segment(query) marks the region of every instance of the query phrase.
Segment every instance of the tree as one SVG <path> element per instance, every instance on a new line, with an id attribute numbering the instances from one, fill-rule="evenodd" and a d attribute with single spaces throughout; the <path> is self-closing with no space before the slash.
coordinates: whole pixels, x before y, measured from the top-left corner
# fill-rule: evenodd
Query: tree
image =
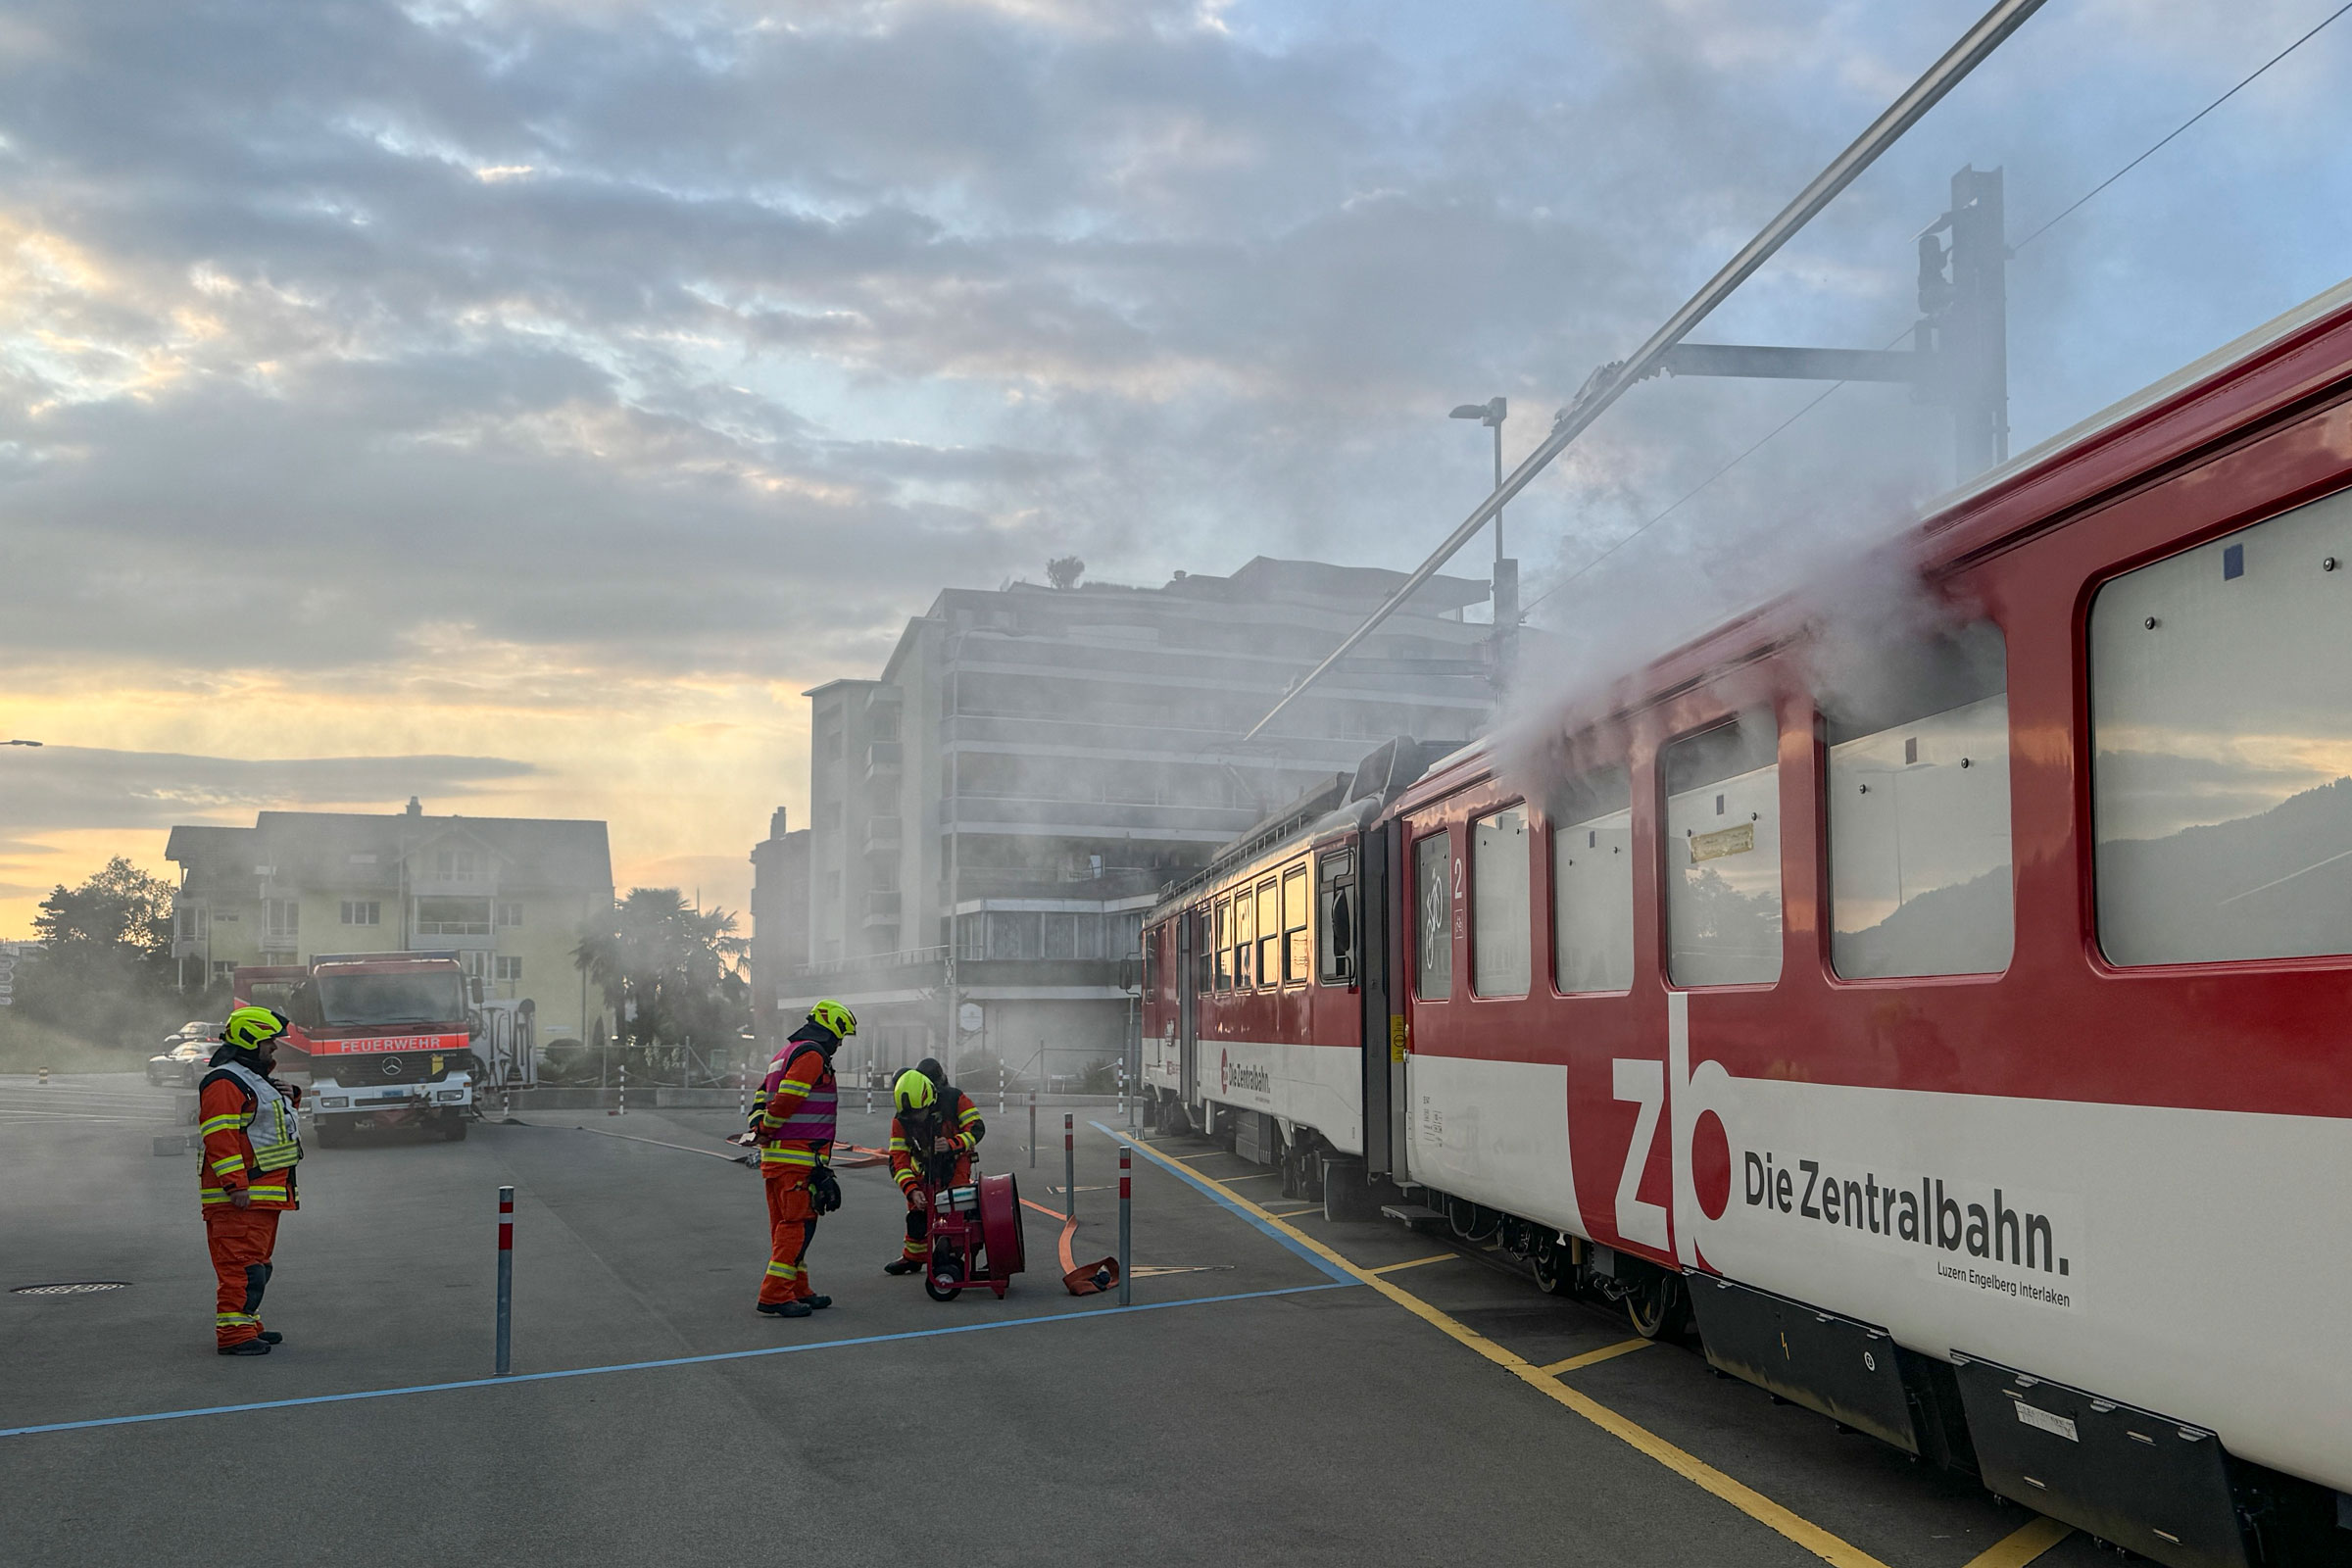
<path id="1" fill-rule="evenodd" d="M 618 1039 L 626 1058 L 648 1066 L 655 1052 L 672 1063 L 683 1062 L 683 1049 L 690 1040 L 705 1062 L 718 1060 L 718 1051 L 732 1052 L 734 1039 L 751 1023 L 750 987 L 744 968 L 750 942 L 735 935 L 737 917 L 722 909 L 695 910 L 676 888 L 635 888 L 615 905 L 609 919 L 584 929 L 573 954 L 575 966 L 594 984 L 619 1019 Z"/>
<path id="2" fill-rule="evenodd" d="M 1048 562 L 1046 569 L 1050 585 L 1055 590 L 1068 590 L 1076 587 L 1086 570 L 1086 564 L 1076 554 L 1052 559 Z"/>
<path id="3" fill-rule="evenodd" d="M 161 961 L 170 958 L 173 888 L 163 879 L 135 867 L 126 858 L 118 856 L 78 887 L 71 890 L 60 883 L 42 904 L 33 925 L 45 951 L 57 953 L 78 946 L 114 951 L 134 960 Z"/>
<path id="4" fill-rule="evenodd" d="M 171 960 L 172 885 L 118 856 L 76 888 L 58 884 L 40 906 L 33 925 L 41 947 L 22 967 L 18 1004 L 25 1014 L 100 1045 L 153 1048 L 166 1029 L 213 1001 L 210 997 L 185 998 L 176 994 Z"/>

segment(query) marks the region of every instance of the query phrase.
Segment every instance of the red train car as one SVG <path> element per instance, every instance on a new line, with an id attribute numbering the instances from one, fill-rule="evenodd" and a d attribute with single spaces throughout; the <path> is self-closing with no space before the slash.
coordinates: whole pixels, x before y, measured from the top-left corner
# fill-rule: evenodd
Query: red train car
<path id="1" fill-rule="evenodd" d="M 1530 1255 L 1543 1282 L 1621 1298 L 1648 1333 L 1691 1314 L 1715 1364 L 2164 1563 L 2343 1560 L 2352 1544 L 2352 1254 L 2341 1236 L 2352 1207 L 2352 285 L 2330 293 L 2001 469 L 1941 507 L 1896 552 L 1909 598 L 1857 607 L 1853 586 L 1774 606 L 1690 644 L 1526 742 L 1473 747 L 1399 791 L 1372 789 L 1224 861 L 1154 913 L 1160 961 L 1147 1016 L 1200 1120 L 1253 1111 L 1299 1180 L 1389 1179 Z M 1289 944 L 1329 951 L 1338 921 L 1352 956 L 1335 969 L 1291 967 Z M 1264 969 L 1266 887 L 1272 884 L 1279 977 Z M 1293 924 L 1291 879 L 1318 893 Z"/>

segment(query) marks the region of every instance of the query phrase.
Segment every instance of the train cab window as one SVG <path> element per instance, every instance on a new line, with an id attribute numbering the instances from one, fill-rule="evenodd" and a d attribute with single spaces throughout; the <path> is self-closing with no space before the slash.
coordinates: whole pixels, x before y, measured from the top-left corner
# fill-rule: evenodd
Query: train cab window
<path id="1" fill-rule="evenodd" d="M 1232 907 L 1230 899 L 1219 899 L 1214 906 L 1214 990 L 1220 993 L 1230 991 L 1233 985 L 1232 948 Z"/>
<path id="2" fill-rule="evenodd" d="M 1551 798 L 1555 984 L 1562 993 L 1626 991 L 1634 979 L 1634 906 L 1629 777 L 1623 767 L 1610 767 L 1584 774 L 1559 788 Z"/>
<path id="3" fill-rule="evenodd" d="M 1355 852 L 1350 849 L 1324 854 L 1318 862 L 1319 903 L 1322 912 L 1318 950 L 1318 981 L 1327 985 L 1344 985 L 1355 983 L 1356 898 Z"/>
<path id="4" fill-rule="evenodd" d="M 1256 948 L 1255 899 L 1247 887 L 1237 892 L 1232 901 L 1233 918 L 1233 986 L 1236 991 L 1252 989 L 1256 985 L 1255 964 Z"/>
<path id="5" fill-rule="evenodd" d="M 1299 865 L 1285 872 L 1282 885 L 1283 979 L 1285 984 L 1302 983 L 1309 979 L 1312 963 L 1312 948 L 1309 900 L 1306 867 Z"/>
<path id="6" fill-rule="evenodd" d="M 1777 728 L 1771 711 L 1760 710 L 1669 745 L 1661 757 L 1666 793 L 1665 835 L 1669 977 L 1676 986 L 1765 984 L 1778 980 L 1782 965 L 1782 901 Z"/>
<path id="7" fill-rule="evenodd" d="M 1523 805 L 1473 821 L 1471 833 L 1471 926 L 1473 994 L 1484 997 L 1525 996 L 1529 988 L 1531 969 L 1531 923 L 1528 812 Z"/>
<path id="8" fill-rule="evenodd" d="M 2097 592 L 2088 626 L 2095 899 L 2100 946 L 2111 963 L 2132 965 L 2352 954 L 2352 494 L 2336 494 L 2114 579 Z"/>
<path id="9" fill-rule="evenodd" d="M 1824 699 L 1822 709 L 1829 744 L 1828 808 L 1833 966 L 1846 979 L 1997 972 L 2007 966 L 2014 943 L 2005 649 L 1998 627 L 1979 621 L 1953 635 L 1871 650 L 1868 678 Z"/>
<path id="10" fill-rule="evenodd" d="M 1448 833 L 1442 830 L 1417 840 L 1413 847 L 1416 924 L 1415 996 L 1423 1000 L 1444 1000 L 1450 997 L 1452 980 L 1453 863 Z"/>
<path id="11" fill-rule="evenodd" d="M 1263 988 L 1280 984 L 1282 969 L 1282 931 L 1279 879 L 1269 878 L 1258 885 L 1256 896 L 1256 927 L 1258 935 L 1255 972 L 1257 984 Z"/>

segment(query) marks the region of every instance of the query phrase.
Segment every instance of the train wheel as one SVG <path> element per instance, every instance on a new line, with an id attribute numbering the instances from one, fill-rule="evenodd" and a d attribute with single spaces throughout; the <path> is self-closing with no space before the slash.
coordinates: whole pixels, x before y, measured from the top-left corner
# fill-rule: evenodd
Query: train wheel
<path id="1" fill-rule="evenodd" d="M 1300 1197 L 1299 1163 L 1297 1157 L 1297 1145 L 1285 1144 L 1278 1154 L 1281 1196 L 1287 1199 L 1297 1199 Z"/>
<path id="2" fill-rule="evenodd" d="M 1556 1296 L 1572 1296 L 1574 1292 L 1574 1272 L 1567 1250 L 1548 1239 L 1539 1239 L 1530 1253 L 1536 1285 L 1544 1293 Z"/>
<path id="3" fill-rule="evenodd" d="M 1688 1319 L 1689 1303 L 1681 1277 L 1661 1270 L 1650 1270 L 1632 1290 L 1625 1299 L 1630 1323 L 1637 1335 L 1649 1340 L 1671 1339 L 1679 1336 Z"/>

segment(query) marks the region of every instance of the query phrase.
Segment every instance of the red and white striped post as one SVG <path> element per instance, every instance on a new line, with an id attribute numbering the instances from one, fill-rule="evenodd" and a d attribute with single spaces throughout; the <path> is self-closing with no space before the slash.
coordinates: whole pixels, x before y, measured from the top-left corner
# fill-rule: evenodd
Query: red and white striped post
<path id="1" fill-rule="evenodd" d="M 1119 1155 L 1119 1293 L 1121 1305 L 1131 1304 L 1131 1175 L 1132 1146 L 1122 1143 Z"/>
<path id="2" fill-rule="evenodd" d="M 499 1188 L 498 1261 L 497 1272 L 495 1376 L 511 1375 L 511 1321 L 513 1273 L 514 1189 L 511 1185 Z"/>

